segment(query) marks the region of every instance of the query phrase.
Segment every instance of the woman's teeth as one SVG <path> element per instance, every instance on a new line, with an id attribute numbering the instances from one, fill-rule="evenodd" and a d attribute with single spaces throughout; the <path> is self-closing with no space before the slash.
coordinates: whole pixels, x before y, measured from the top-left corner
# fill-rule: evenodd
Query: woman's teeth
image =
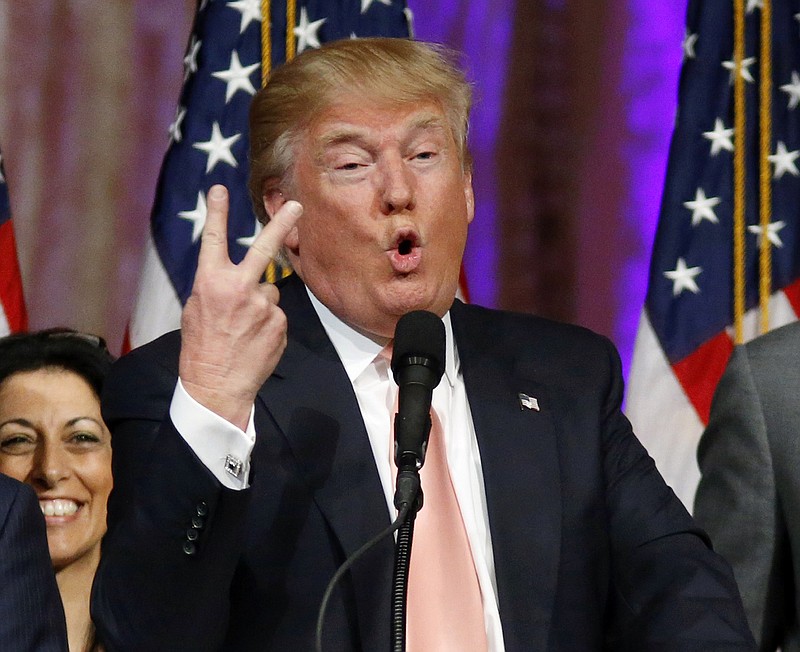
<path id="1" fill-rule="evenodd" d="M 74 514 L 78 509 L 78 504 L 71 500 L 61 499 L 55 499 L 53 500 L 40 500 L 39 502 L 42 513 L 46 516 L 68 516 Z"/>

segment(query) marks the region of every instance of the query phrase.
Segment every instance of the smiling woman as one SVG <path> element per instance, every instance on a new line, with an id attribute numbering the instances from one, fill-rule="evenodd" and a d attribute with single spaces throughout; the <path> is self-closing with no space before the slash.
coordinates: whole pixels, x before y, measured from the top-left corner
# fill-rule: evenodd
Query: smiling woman
<path id="1" fill-rule="evenodd" d="M 102 339 L 68 330 L 58 329 L 0 338 L 0 472 L 27 483 L 35 489 L 45 521 L 49 550 L 66 615 L 70 651 L 99 650 L 89 614 L 89 594 L 100 555 L 100 542 L 106 528 L 106 503 L 112 486 L 110 434 L 101 417 L 99 397 L 103 381 L 112 361 Z"/>

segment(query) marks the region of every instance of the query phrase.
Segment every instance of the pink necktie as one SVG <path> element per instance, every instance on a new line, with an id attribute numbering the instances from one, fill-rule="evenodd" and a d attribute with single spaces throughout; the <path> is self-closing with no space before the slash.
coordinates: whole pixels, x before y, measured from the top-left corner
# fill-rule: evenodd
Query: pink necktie
<path id="1" fill-rule="evenodd" d="M 417 515 L 413 535 L 408 584 L 406 648 L 408 652 L 486 652 L 487 644 L 480 587 L 468 539 L 446 460 L 442 426 L 436 412 L 431 410 L 432 426 L 424 465 L 420 473 L 424 499 L 423 507 Z M 394 444 L 392 435 L 391 453 L 393 456 Z M 392 461 L 393 475 L 397 472 Z"/>

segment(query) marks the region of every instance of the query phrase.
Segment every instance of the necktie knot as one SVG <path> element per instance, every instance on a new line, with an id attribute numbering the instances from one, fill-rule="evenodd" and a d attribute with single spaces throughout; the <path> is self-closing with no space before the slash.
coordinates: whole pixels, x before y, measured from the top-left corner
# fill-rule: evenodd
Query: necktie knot
<path id="1" fill-rule="evenodd" d="M 385 360 L 389 365 L 391 362 L 393 351 L 393 345 L 394 341 L 390 340 L 381 350 L 376 358 L 381 358 Z"/>
<path id="2" fill-rule="evenodd" d="M 390 342 L 377 354 L 373 360 L 372 364 L 381 383 L 392 381 L 391 363 L 392 349 L 392 342 Z M 387 406 L 391 409 L 391 403 Z"/>

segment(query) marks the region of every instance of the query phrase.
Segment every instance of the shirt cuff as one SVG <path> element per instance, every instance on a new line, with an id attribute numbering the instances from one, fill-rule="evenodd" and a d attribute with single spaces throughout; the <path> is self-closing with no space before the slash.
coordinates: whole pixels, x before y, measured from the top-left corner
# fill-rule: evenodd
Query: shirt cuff
<path id="1" fill-rule="evenodd" d="M 201 461 L 223 486 L 235 490 L 246 489 L 249 485 L 250 458 L 255 441 L 254 406 L 251 411 L 246 430 L 243 431 L 193 399 L 184 388 L 179 377 L 170 406 L 170 417 L 176 429 Z"/>

